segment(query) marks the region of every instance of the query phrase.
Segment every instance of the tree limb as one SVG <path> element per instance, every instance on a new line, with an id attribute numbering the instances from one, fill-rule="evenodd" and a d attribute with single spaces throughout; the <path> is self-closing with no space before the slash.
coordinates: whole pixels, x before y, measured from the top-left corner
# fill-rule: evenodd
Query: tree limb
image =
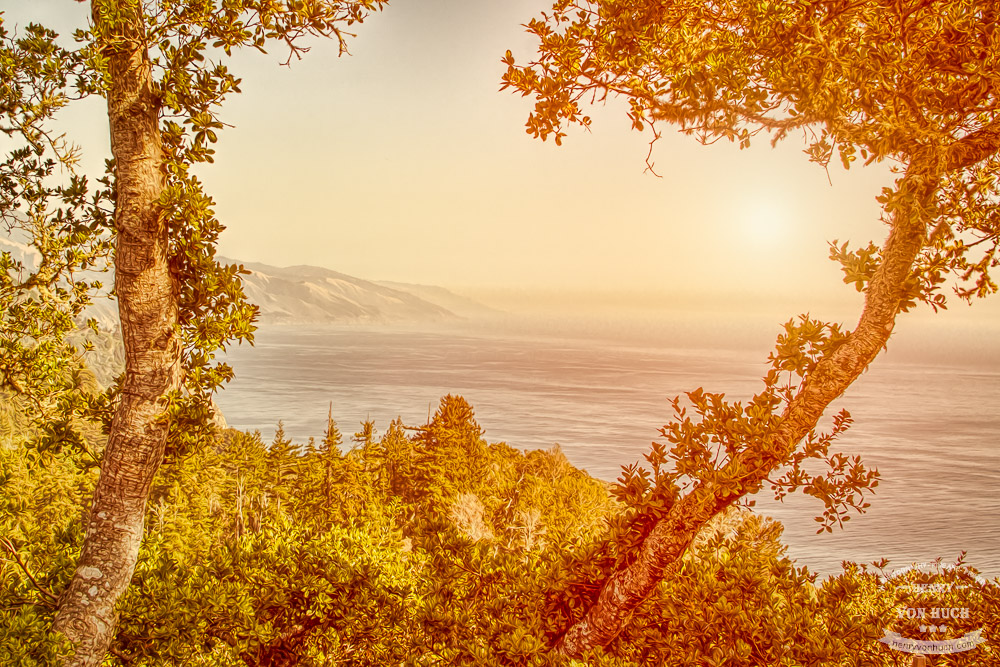
<path id="1" fill-rule="evenodd" d="M 13 557 L 13 561 L 9 561 L 16 563 L 25 574 L 36 590 L 45 596 L 52 604 L 58 604 L 58 598 L 38 582 L 21 559 L 19 554 L 9 538 L 0 538 L 0 543 Z"/>

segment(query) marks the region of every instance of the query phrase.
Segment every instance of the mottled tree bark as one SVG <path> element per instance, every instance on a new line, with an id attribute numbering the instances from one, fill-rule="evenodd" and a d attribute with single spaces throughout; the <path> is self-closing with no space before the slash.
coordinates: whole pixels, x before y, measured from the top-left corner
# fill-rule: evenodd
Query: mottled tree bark
<path id="1" fill-rule="evenodd" d="M 681 558 L 700 529 L 714 516 L 747 494 L 759 491 L 767 477 L 785 463 L 799 443 L 819 421 L 828 405 L 842 394 L 859 377 L 887 343 L 893 329 L 904 287 L 926 238 L 926 207 L 933 197 L 941 174 L 976 163 L 1000 151 L 1000 127 L 990 125 L 938 150 L 921 149 L 911 162 L 901 185 L 914 197 L 894 211 L 890 233 L 883 247 L 881 263 L 866 290 L 865 305 L 857 326 L 841 346 L 817 364 L 813 372 L 803 381 L 771 439 L 772 447 L 765 455 L 740 455 L 727 465 L 735 478 L 737 468 L 751 471 L 743 474 L 741 488 L 725 490 L 710 484 L 698 484 L 672 507 L 667 516 L 658 521 L 644 542 L 634 563 L 612 574 L 605 583 L 596 602 L 579 622 L 570 627 L 555 644 L 556 651 L 573 658 L 610 643 L 623 627 L 632 612 L 653 593 L 656 586 L 680 567 Z"/>
<path id="2" fill-rule="evenodd" d="M 143 533 L 146 504 L 151 483 L 163 457 L 168 425 L 163 416 L 165 395 L 179 387 L 181 375 L 177 295 L 168 267 L 168 232 L 157 203 L 165 184 L 164 159 L 159 126 L 159 103 L 153 92 L 151 68 L 146 48 L 140 2 L 103 3 L 93 0 L 92 11 L 98 37 L 109 63 L 108 111 L 117 190 L 115 209 L 115 282 L 126 356 L 126 370 L 121 399 L 114 415 L 89 516 L 82 553 L 72 581 L 62 595 L 53 627 L 75 643 L 75 656 L 66 663 L 75 666 L 99 666 L 112 639 L 116 622 L 115 605 L 131 581 Z M 117 13 L 115 20 L 108 19 L 108 10 Z"/>

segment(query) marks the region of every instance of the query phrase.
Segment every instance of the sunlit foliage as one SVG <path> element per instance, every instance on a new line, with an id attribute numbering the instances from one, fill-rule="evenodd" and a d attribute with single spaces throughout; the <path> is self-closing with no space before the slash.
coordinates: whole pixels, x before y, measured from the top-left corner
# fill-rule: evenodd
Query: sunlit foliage
<path id="1" fill-rule="evenodd" d="M 93 53 L 60 48 L 54 32 L 33 24 L 18 34 L 9 33 L 0 15 L 0 125 L 5 151 L 0 158 L 0 224 L 6 237 L 0 244 L 0 396 L 6 415 L 0 418 L 0 438 L 10 438 L 10 429 L 2 426 L 9 417 L 8 406 L 20 406 L 27 421 L 17 426 L 21 434 L 54 419 L 64 423 L 82 406 L 68 403 L 73 388 L 72 373 L 84 372 L 82 354 L 91 344 L 85 335 L 71 341 L 70 334 L 86 324 L 96 333 L 97 321 L 85 322 L 84 310 L 101 286 L 100 273 L 106 270 L 109 251 L 111 198 L 110 181 L 105 178 L 94 189 L 78 170 L 79 150 L 63 136 L 53 134 L 51 119 L 66 105 L 91 93 L 95 86 L 93 72 L 87 68 Z"/>
<path id="2" fill-rule="evenodd" d="M 120 626 L 109 660 L 111 665 L 380 665 L 384 664 L 555 665 L 573 662 L 551 652 L 547 640 L 594 590 L 591 582 L 621 554 L 603 535 L 637 514 L 615 498 L 627 496 L 625 476 L 616 486 L 603 483 L 572 467 L 558 449 L 524 453 L 502 443 L 487 443 L 467 401 L 449 395 L 429 423 L 413 430 L 394 420 L 380 437 L 363 426 L 355 447 L 342 454 L 340 432 L 332 418 L 320 446 L 293 446 L 280 426 L 273 440 L 229 430 L 162 472 L 152 492 L 144 542 L 134 580 L 120 607 Z M 817 588 L 811 575 L 786 559 L 777 523 L 737 508 L 706 527 L 675 576 L 662 584 L 611 646 L 587 656 L 587 665 L 895 665 L 894 654 L 876 641 L 896 617 L 892 590 L 855 568 Z M 25 450 L 2 450 L 6 535 L 0 607 L 0 660 L 7 664 L 52 664 L 63 646 L 46 632 L 55 606 L 50 596 L 72 572 L 73 554 L 81 539 L 78 520 L 94 475 L 72 450 L 40 457 Z M 982 625 L 996 615 L 996 585 L 976 582 L 979 605 L 966 623 Z"/>

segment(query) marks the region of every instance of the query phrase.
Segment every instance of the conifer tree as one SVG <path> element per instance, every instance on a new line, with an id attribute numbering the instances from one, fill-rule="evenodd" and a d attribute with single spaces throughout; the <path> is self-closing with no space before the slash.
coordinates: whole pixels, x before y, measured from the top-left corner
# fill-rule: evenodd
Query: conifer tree
<path id="1" fill-rule="evenodd" d="M 277 458 L 285 458 L 293 454 L 293 449 L 291 440 L 286 436 L 283 423 L 283 419 L 279 421 L 275 431 L 275 435 L 270 446 L 269 451 Z"/>
<path id="2" fill-rule="evenodd" d="M 376 429 L 374 423 L 370 418 L 361 423 L 361 430 L 355 433 L 352 439 L 358 445 L 362 448 L 366 448 L 372 445 L 375 441 Z"/>
<path id="3" fill-rule="evenodd" d="M 340 448 L 342 444 L 342 436 L 333 418 L 331 401 L 329 409 L 326 430 L 318 451 L 322 461 L 323 485 L 323 494 L 327 508 L 332 507 L 335 501 L 334 496 L 334 471 L 337 459 L 341 458 L 342 453 Z"/>
<path id="4" fill-rule="evenodd" d="M 319 451 L 326 457 L 338 457 L 342 455 L 340 448 L 342 444 L 342 436 L 337 426 L 332 414 L 332 401 L 329 409 L 326 429 Z"/>

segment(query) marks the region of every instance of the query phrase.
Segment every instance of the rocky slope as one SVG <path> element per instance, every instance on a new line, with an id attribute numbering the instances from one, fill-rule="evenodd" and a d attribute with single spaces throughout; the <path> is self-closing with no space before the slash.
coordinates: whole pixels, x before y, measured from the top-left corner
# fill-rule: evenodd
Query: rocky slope
<path id="1" fill-rule="evenodd" d="M 376 323 L 437 321 L 456 318 L 456 314 L 442 305 L 402 289 L 357 278 L 324 268 L 309 266 L 277 267 L 256 263 L 242 263 L 251 273 L 243 277 L 246 293 L 250 300 L 261 307 L 261 323 L 300 324 L 346 323 Z M 226 262 L 239 263 L 233 259 Z"/>
<path id="2" fill-rule="evenodd" d="M 454 294 L 440 287 L 364 280 L 328 269 L 305 265 L 285 267 L 220 258 L 223 263 L 241 263 L 251 272 L 243 277 L 248 298 L 261 308 L 260 322 L 280 324 L 322 324 L 333 323 L 366 324 L 439 321 L 490 314 L 494 311 L 472 300 Z M 97 319 L 103 330 L 116 330 L 118 317 L 114 301 L 99 295 L 85 315 Z M 23 262 L 29 271 L 36 261 L 34 249 L 9 239 L 0 238 L 0 250 Z M 100 277 L 108 288 L 113 279 L 110 273 Z"/>

